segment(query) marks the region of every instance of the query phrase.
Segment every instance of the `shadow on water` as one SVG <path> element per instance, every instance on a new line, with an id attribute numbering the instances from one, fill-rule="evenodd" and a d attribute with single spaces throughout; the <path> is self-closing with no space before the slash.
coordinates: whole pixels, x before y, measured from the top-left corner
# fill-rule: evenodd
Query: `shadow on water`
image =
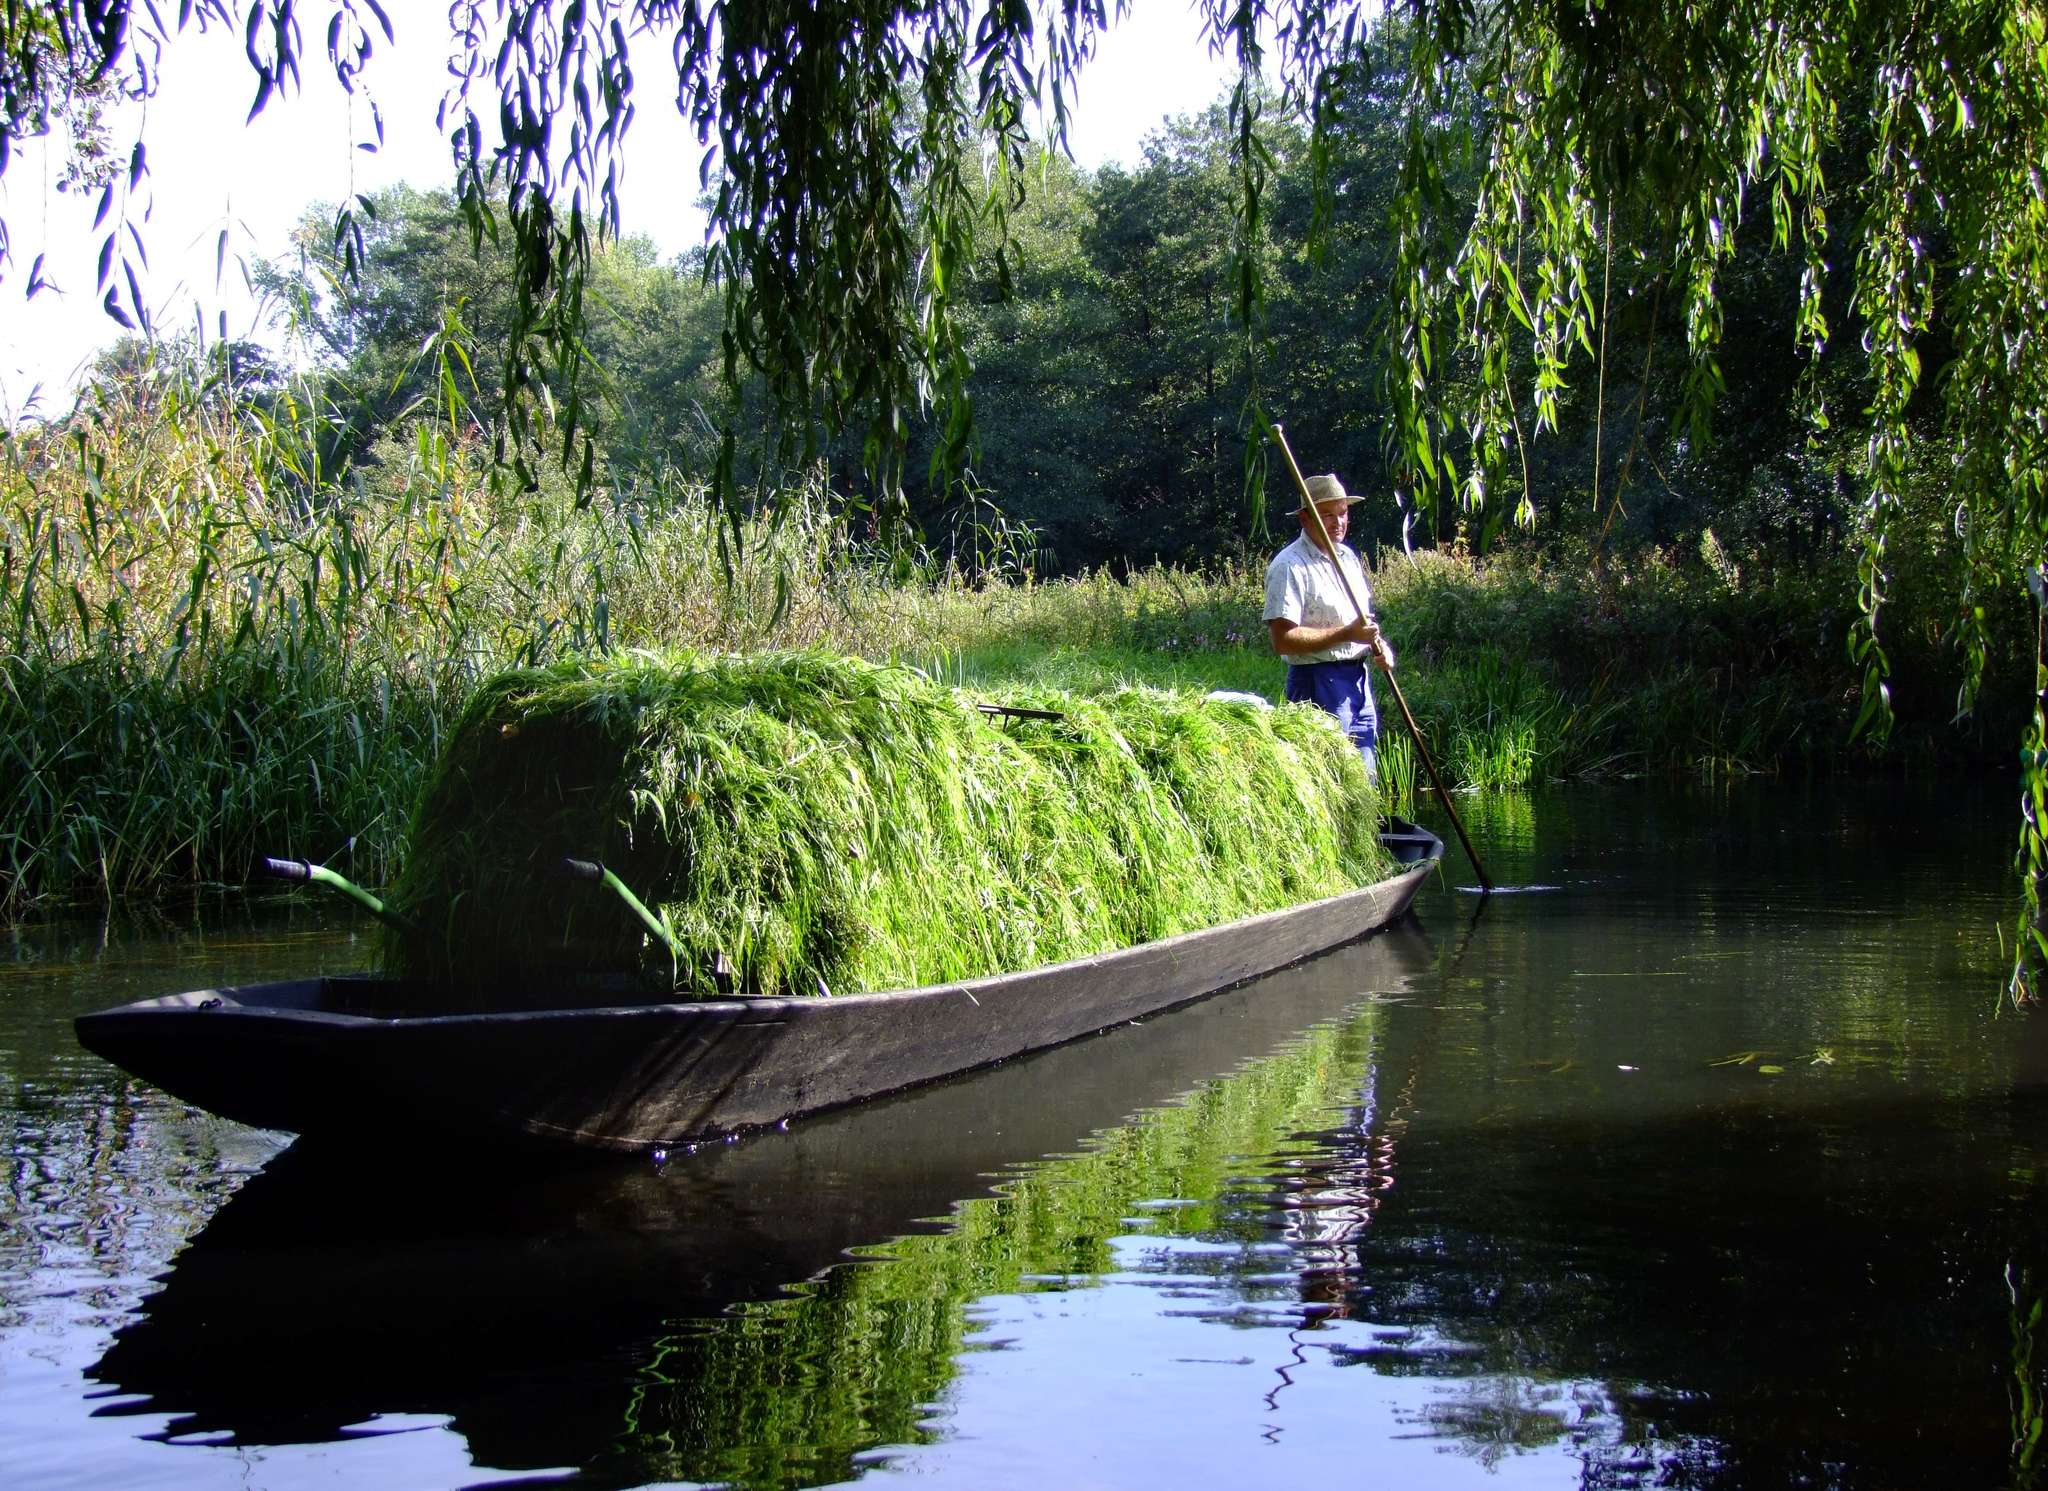
<path id="1" fill-rule="evenodd" d="M 797 1485 L 852 1475 L 860 1451 L 915 1439 L 968 1331 L 967 1303 L 1007 1277 L 1103 1267 L 1106 1240 L 1164 1181 L 1157 1166 L 1129 1165 L 1127 1118 L 1209 1081 L 1178 1113 L 1175 1164 L 1206 1148 L 1216 1167 L 1342 1101 L 1359 1062 L 1322 1063 L 1305 1108 L 1299 1086 L 1273 1093 L 1274 1061 L 1294 1075 L 1302 1031 L 1378 993 L 1398 993 L 1432 961 L 1427 937 L 1412 926 L 1163 1018 L 747 1141 L 678 1153 L 662 1168 L 603 1160 L 475 1169 L 460 1155 L 422 1169 L 396 1169 L 297 1145 L 248 1182 L 203 1229 L 90 1373 L 110 1396 L 100 1414 L 171 1415 L 157 1437 L 239 1444 L 313 1443 L 369 1431 L 380 1416 L 446 1415 L 478 1464 L 509 1472 L 571 1467 L 624 1484 L 663 1474 Z M 890 1256 L 835 1270 L 851 1250 L 886 1242 Z M 1102 1129 L 1112 1132 L 1073 1160 L 1033 1164 L 1082 1147 Z M 794 1284 L 805 1287 L 793 1305 L 760 1307 Z M 1325 1044 L 1372 1014 L 1322 1027 Z M 1210 1082 L 1277 1046 L 1283 1054 Z"/>
<path id="2" fill-rule="evenodd" d="M 1777 791 L 1750 796 L 1637 793 L 1475 811 L 1496 876 L 1565 889 L 1472 908 L 1441 885 L 1413 927 L 1169 1016 L 942 1086 L 650 1167 L 611 1163 L 490 1168 L 457 1154 L 408 1166 L 292 1147 L 214 1209 L 149 1299 L 123 1307 L 88 1373 L 96 1421 L 151 1438 L 157 1474 L 189 1479 L 209 1446 L 323 1446 L 444 1424 L 476 1477 L 573 1474 L 600 1485 L 695 1479 L 766 1488 L 909 1476 L 952 1483 L 1245 1485 L 1354 1475 L 1382 1485 L 1522 1484 L 1760 1488 L 2038 1485 L 2044 1433 L 2048 1023 L 1996 1008 L 2004 810 L 1943 795 L 1850 800 Z M 73 1108 L 139 1114 L 75 1147 L 110 1173 L 180 1128 L 128 1087 L 81 1068 Z"/>
<path id="3" fill-rule="evenodd" d="M 1587 1483 L 1772 1487 L 2033 1484 L 2023 1439 L 2038 1439 L 2040 1372 L 2032 1363 L 2044 1253 L 2037 1162 L 2048 1150 L 2048 1100 L 2039 1088 L 2003 1099 L 1953 1100 L 1932 1094 L 1875 1104 L 1862 1095 L 1789 1113 L 1743 1103 L 1649 1116 L 1629 1125 L 1552 1116 L 1499 1127 L 1430 1118 L 1427 1082 L 1418 1103 L 1369 1134 L 1327 1134 L 1319 1158 L 1295 1183 L 1294 1206 L 1384 1193 L 1369 1226 L 1304 1240 L 1305 1292 L 1327 1320 L 1370 1321 L 1370 1340 L 1331 1343 L 1335 1364 L 1465 1385 L 1426 1410 L 1427 1430 L 1475 1459 L 1567 1441 L 1587 1465 Z M 1602 1383 L 1598 1405 L 1529 1393 L 1533 1384 Z"/>

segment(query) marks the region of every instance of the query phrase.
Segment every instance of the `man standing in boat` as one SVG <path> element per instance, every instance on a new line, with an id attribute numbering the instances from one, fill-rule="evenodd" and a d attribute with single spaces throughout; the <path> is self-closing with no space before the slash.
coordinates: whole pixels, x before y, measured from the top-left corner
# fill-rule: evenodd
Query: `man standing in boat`
<path id="1" fill-rule="evenodd" d="M 1371 617 L 1371 591 L 1357 554 L 1345 544 L 1351 506 L 1364 499 L 1348 494 L 1335 474 L 1307 478 L 1307 496 L 1296 513 L 1302 533 L 1267 566 L 1264 615 L 1275 651 L 1289 663 L 1284 696 L 1291 702 L 1311 702 L 1333 715 L 1360 751 L 1370 772 L 1375 769 L 1378 720 L 1368 673 L 1368 663 L 1385 668 L 1394 666 L 1394 650 Z M 1350 595 L 1337 568 L 1341 564 L 1350 583 Z M 1354 610 L 1352 593 L 1364 611 Z"/>

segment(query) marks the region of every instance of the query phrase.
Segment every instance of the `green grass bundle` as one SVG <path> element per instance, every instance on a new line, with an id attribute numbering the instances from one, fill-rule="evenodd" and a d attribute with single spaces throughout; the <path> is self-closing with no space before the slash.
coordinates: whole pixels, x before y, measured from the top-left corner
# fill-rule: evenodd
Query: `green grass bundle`
<path id="1" fill-rule="evenodd" d="M 1057 721 L 987 717 L 971 697 L 906 670 L 819 652 L 738 657 L 649 653 L 505 674 L 485 686 L 467 709 L 415 814 L 407 863 L 390 901 L 422 931 L 391 940 L 391 970 L 455 991 L 454 1003 L 478 1007 L 619 994 L 840 994 L 956 980 L 1102 952 L 1323 896 L 1387 874 L 1373 789 L 1355 753 L 1327 718 L 1302 706 L 1274 710 L 1142 689 L 1094 698 L 1033 689 L 990 701 L 1061 712 Z M 679 953 L 652 935 L 615 894 L 558 873 L 563 857 L 602 860 L 661 919 Z"/>

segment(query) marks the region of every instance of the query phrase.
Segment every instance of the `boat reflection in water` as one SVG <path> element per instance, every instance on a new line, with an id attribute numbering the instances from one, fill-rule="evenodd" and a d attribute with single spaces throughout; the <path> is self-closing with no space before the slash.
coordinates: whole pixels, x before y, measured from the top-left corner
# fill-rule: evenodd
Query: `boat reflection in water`
<path id="1" fill-rule="evenodd" d="M 1555 846 L 1492 857 L 1512 883 L 1555 884 L 1589 861 L 1607 878 L 1582 893 L 1498 899 L 1469 933 L 1450 894 L 1425 903 L 1441 949 L 1411 928 L 1139 1026 L 761 1139 L 646 1163 L 481 1171 L 465 1153 L 430 1157 L 412 1175 L 295 1147 L 222 1207 L 137 1315 L 117 1292 L 124 1327 L 96 1368 L 122 1452 L 160 1480 L 285 1486 L 295 1475 L 421 1485 L 561 1472 L 604 1485 L 701 1480 L 760 1487 L 903 1478 L 950 1486 L 1542 1485 L 1779 1488 L 2038 1485 L 2048 1396 L 2048 1018 L 1990 1013 L 2005 954 L 1958 931 L 2005 915 L 2009 886 L 1968 878 L 1948 792 L 1920 817 L 1840 812 L 1775 793 L 1680 813 L 1633 793 L 1558 814 Z M 159 1200 L 219 1195 L 214 1166 L 108 1194 L 139 1219 Z M 181 1128 L 160 1114 L 132 1127 L 137 1150 L 171 1149 Z M 87 1088 L 87 1112 L 123 1114 L 120 1090 Z M 58 1422 L 48 1464 L 87 1437 Z M 208 1455 L 185 1438 L 245 1446 Z"/>
<path id="2" fill-rule="evenodd" d="M 1134 1210 L 1168 1201 L 1175 1230 L 1199 1230 L 1247 1165 L 1356 1104 L 1380 1009 L 1430 966 L 1431 946 L 1413 925 L 1161 1017 L 925 1089 L 793 1125 L 789 1131 L 672 1154 L 662 1166 L 588 1159 L 473 1169 L 465 1154 L 436 1155 L 404 1171 L 301 1143 L 253 1178 L 203 1230 L 93 1370 L 111 1398 L 99 1412 L 153 1417 L 152 1438 L 249 1446 L 317 1443 L 444 1419 L 477 1466 L 503 1472 L 564 1470 L 623 1484 L 667 1477 L 783 1485 L 846 1478 L 876 1446 L 915 1443 L 972 1332 L 971 1302 L 1042 1276 L 1104 1272 Z M 887 1255 L 840 1268 L 849 1251 L 884 1244 Z"/>

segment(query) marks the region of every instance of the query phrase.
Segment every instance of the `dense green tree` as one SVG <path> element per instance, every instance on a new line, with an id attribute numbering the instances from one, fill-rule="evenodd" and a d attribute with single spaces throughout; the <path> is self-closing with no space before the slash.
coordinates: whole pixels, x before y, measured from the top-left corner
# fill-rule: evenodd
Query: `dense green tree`
<path id="1" fill-rule="evenodd" d="M 1031 524 L 1045 541 L 1043 562 L 1061 570 L 1166 559 L 1197 562 L 1244 550 L 1250 525 L 1244 503 L 1242 421 L 1253 375 L 1234 305 L 1228 112 L 1220 105 L 1160 129 L 1135 166 L 1085 174 L 1055 164 L 1010 222 L 1008 290 L 1000 289 L 992 252 L 976 261 L 980 293 L 962 310 L 963 344 L 972 362 L 976 450 L 971 473 L 1009 516 Z M 1368 356 L 1326 356 L 1328 343 L 1364 353 L 1369 325 L 1350 280 L 1296 256 L 1266 304 L 1278 407 L 1301 419 L 1325 465 L 1357 455 L 1357 437 L 1337 445 L 1324 436 L 1342 422 L 1363 433 L 1377 399 Z M 1287 181 L 1302 159 L 1300 131 L 1276 121 L 1263 126 L 1278 180 Z M 1263 243 L 1261 255 L 1281 258 L 1277 244 Z"/>
<path id="2" fill-rule="evenodd" d="M 630 239 L 604 255 L 594 292 L 599 313 L 590 334 L 591 353 L 607 378 L 612 415 L 605 439 L 613 467 L 676 468 L 698 476 L 710 475 L 718 456 L 720 416 L 732 403 L 720 380 L 720 297 L 705 281 L 700 258 L 665 264 L 645 239 Z"/>
<path id="3" fill-rule="evenodd" d="M 358 242 L 355 269 L 348 273 L 329 248 L 330 207 L 312 208 L 297 231 L 294 258 L 257 267 L 258 284 L 288 307 L 291 323 L 331 382 L 329 401 L 341 419 L 332 457 L 358 455 L 385 428 L 428 408 L 488 421 L 502 393 L 501 378 L 515 317 L 508 253 L 490 240 L 474 241 L 452 193 L 397 187 L 363 201 L 368 227 Z M 582 344 L 599 375 L 606 408 L 604 456 L 608 467 L 671 463 L 708 469 L 717 443 L 705 432 L 723 403 L 715 375 L 718 356 L 717 297 L 703 282 L 701 267 L 664 264 L 649 240 L 630 238 L 605 245 L 594 259 Z"/>
<path id="4" fill-rule="evenodd" d="M 1106 450 L 1124 438 L 1126 423 L 1111 386 L 1119 348 L 1103 279 L 1085 244 L 1099 211 L 1094 180 L 1065 161 L 1051 161 L 1034 181 L 1031 198 L 1013 221 L 1006 287 L 991 253 L 977 261 L 977 292 L 962 310 L 963 343 L 971 363 L 977 449 L 970 463 L 968 493 L 927 483 L 917 514 L 924 532 L 941 542 L 976 541 L 975 526 L 990 522 L 989 506 L 1035 529 L 1043 545 L 1034 558 L 1041 569 L 1070 569 L 1099 564 L 1117 545 L 1114 493 L 1105 481 Z M 928 433 L 919 446 L 928 457 L 936 441 Z"/>
<path id="5" fill-rule="evenodd" d="M 1215 115 L 1177 121 L 1152 140 L 1141 168 L 1130 174 L 1108 169 L 1098 184 L 1100 208 L 1089 246 L 1110 293 L 1116 334 L 1126 350 L 1112 385 L 1115 404 L 1143 438 L 1124 447 L 1122 460 L 1107 473 L 1111 487 L 1122 495 L 1123 514 L 1171 551 L 1224 527 L 1241 511 L 1235 425 L 1245 386 L 1240 340 L 1231 336 L 1227 310 L 1232 290 L 1231 188 L 1227 137 Z"/>
<path id="6" fill-rule="evenodd" d="M 340 375 L 358 436 L 387 424 L 434 395 L 439 374 L 434 345 L 445 333 L 462 344 L 467 364 L 460 394 L 481 404 L 500 397 L 499 373 L 513 318 L 507 255 L 489 240 L 473 246 L 453 195 L 400 186 L 361 200 L 363 226 L 348 273 L 330 251 L 331 205 L 312 208 L 295 232 L 296 260 L 258 267 L 258 284 L 288 305 L 296 332 L 311 344 L 321 365 Z"/>

